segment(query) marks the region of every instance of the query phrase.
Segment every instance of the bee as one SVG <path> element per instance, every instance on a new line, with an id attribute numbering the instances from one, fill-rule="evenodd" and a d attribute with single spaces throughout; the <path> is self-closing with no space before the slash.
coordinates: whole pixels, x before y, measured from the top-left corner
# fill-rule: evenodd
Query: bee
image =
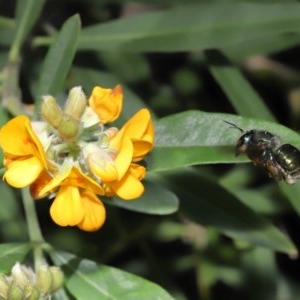
<path id="1" fill-rule="evenodd" d="M 235 150 L 235 155 L 246 154 L 255 165 L 260 165 L 266 169 L 270 177 L 278 181 L 283 180 L 289 184 L 295 184 L 300 178 L 300 150 L 290 144 L 282 144 L 280 138 L 270 132 L 262 130 L 253 130 L 246 131 L 234 124 L 224 120 L 224 122 L 239 130 L 242 134 L 237 142 Z"/>
<path id="2" fill-rule="evenodd" d="M 300 178 L 300 152 L 297 148 L 290 144 L 283 144 L 270 155 L 270 153 L 268 154 L 269 156 L 265 163 L 271 177 L 277 180 L 281 180 L 281 179 L 285 180 L 289 184 L 295 184 Z"/>

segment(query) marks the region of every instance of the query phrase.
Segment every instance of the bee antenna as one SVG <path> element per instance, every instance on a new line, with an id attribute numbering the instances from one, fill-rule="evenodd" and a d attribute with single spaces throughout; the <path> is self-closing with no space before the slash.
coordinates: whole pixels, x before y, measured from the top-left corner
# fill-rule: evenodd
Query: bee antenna
<path id="1" fill-rule="evenodd" d="M 244 130 L 233 123 L 232 123 L 228 121 L 224 120 L 222 121 L 232 126 L 231 127 L 231 128 L 235 128 L 239 130 L 240 130 L 243 134 Z"/>

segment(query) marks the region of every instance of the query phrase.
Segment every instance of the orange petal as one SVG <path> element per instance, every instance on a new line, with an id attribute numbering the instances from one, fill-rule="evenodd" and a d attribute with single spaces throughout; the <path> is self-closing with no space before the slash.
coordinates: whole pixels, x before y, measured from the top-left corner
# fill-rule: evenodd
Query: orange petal
<path id="1" fill-rule="evenodd" d="M 31 157 L 21 160 L 16 160 L 10 163 L 8 168 L 4 175 L 4 179 L 12 186 L 19 188 L 21 188 L 29 185 L 35 181 L 36 180 L 43 169 L 43 166 L 39 160 L 35 157 Z"/>
<path id="2" fill-rule="evenodd" d="M 84 206 L 80 195 L 78 187 L 66 186 L 61 186 L 56 197 L 51 206 L 50 210 L 50 214 L 54 222 L 61 226 L 74 226 L 79 224 L 83 219 L 85 214 L 84 210 Z"/>
<path id="3" fill-rule="evenodd" d="M 106 217 L 106 213 L 105 208 L 102 202 L 98 199 L 94 193 L 86 190 L 82 190 L 84 191 L 81 191 L 81 195 L 84 207 L 85 215 L 83 219 L 78 225 L 79 228 L 86 231 L 95 231 L 99 229 L 104 223 Z"/>
<path id="4" fill-rule="evenodd" d="M 103 124 L 107 123 L 112 122 L 118 118 L 120 113 L 122 109 L 123 95 L 122 89 L 120 85 L 118 85 L 113 89 L 105 89 L 98 86 L 94 87 L 91 97 L 89 99 L 89 104 L 91 108 L 95 111 Z"/>

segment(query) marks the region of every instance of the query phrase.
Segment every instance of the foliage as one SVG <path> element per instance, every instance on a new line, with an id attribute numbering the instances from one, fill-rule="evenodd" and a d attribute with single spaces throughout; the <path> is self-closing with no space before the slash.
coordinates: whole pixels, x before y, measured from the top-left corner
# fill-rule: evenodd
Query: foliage
<path id="1" fill-rule="evenodd" d="M 255 129 L 268 131 L 279 136 L 282 141 L 300 148 L 299 131 L 299 87 L 300 81 L 298 59 L 300 36 L 300 4 L 292 0 L 238 1 L 234 0 L 196 1 L 165 0 L 161 1 L 63 1 L 19 0 L 0 10 L 0 65 L 2 69 L 0 120 L 1 125 L 14 116 L 25 113 L 37 119 L 43 95 L 51 94 L 61 100 L 72 86 L 81 85 L 89 94 L 95 85 L 110 87 L 121 83 L 125 96 L 120 125 L 142 107 L 148 107 L 155 121 L 155 147 L 145 161 L 147 172 L 145 193 L 136 201 L 122 201 L 117 198 L 106 198 L 104 204 L 108 207 L 107 222 L 99 232 L 86 233 L 74 228 L 61 228 L 51 222 L 48 211 L 51 201 L 36 201 L 36 209 L 46 243 L 36 243 L 26 231 L 20 198 L 29 196 L 1 183 L 1 199 L 3 207 L 0 211 L 0 260 L 1 272 L 8 273 L 16 261 L 32 262 L 40 249 L 47 254 L 48 262 L 61 267 L 66 277 L 64 289 L 55 294 L 56 299 L 107 299 L 299 299 L 300 291 L 294 281 L 299 279 L 298 239 L 300 207 L 300 184 L 290 185 L 270 179 L 263 168 L 253 166 L 245 155 L 235 157 L 235 146 L 241 133 L 224 122 L 230 122 L 245 130 Z"/>

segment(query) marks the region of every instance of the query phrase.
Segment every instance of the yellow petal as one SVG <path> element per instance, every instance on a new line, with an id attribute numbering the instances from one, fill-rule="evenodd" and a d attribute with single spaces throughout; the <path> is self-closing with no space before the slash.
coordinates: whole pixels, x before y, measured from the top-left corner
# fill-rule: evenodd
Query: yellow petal
<path id="1" fill-rule="evenodd" d="M 90 155 L 88 158 L 88 165 L 91 171 L 95 176 L 99 178 L 100 181 L 108 182 L 116 180 L 118 177 L 117 171 L 116 169 L 113 161 L 107 161 L 101 158 L 97 159 L 96 160 L 96 156 Z"/>
<path id="2" fill-rule="evenodd" d="M 125 174 L 127 172 L 132 160 L 133 152 L 133 147 L 132 143 L 128 137 L 125 137 L 122 142 L 122 144 L 118 154 L 115 160 L 115 165 L 118 175 L 118 180 L 120 180 Z"/>
<path id="3" fill-rule="evenodd" d="M 72 167 L 66 171 L 54 177 L 51 181 L 47 182 L 45 186 L 41 188 L 39 193 L 40 195 L 44 195 L 54 190 L 59 186 L 65 185 L 70 186 L 78 187 L 90 190 L 97 194 L 101 195 L 105 194 L 103 189 L 99 184 L 89 177 L 85 175 L 75 167 Z"/>
<path id="4" fill-rule="evenodd" d="M 77 187 L 67 186 L 61 186 L 57 195 L 51 206 L 50 210 L 50 214 L 54 222 L 61 226 L 74 226 L 79 224 L 83 219 L 85 214 L 84 211 L 84 205 L 83 205 L 79 190 Z"/>
<path id="5" fill-rule="evenodd" d="M 127 173 L 122 179 L 121 181 L 118 181 L 111 183 L 108 184 L 109 187 L 116 195 L 125 200 L 131 200 L 139 197 L 143 194 L 144 190 L 144 186 L 143 185 L 138 179 L 131 175 L 131 174 Z"/>
<path id="6" fill-rule="evenodd" d="M 47 184 L 49 182 L 53 179 L 52 178 L 46 171 L 42 171 L 38 178 L 30 185 L 30 193 L 33 199 L 40 199 L 45 197 L 48 193 L 53 192 L 54 192 L 55 188 L 52 190 L 46 193 L 42 194 L 41 191 Z"/>
<path id="7" fill-rule="evenodd" d="M 1 128 L 0 133 L 0 142 L 1 146 L 5 152 L 19 156 L 24 155 L 32 155 L 33 149 L 35 147 L 34 142 L 31 138 L 26 127 L 26 123 L 30 122 L 28 117 L 21 115 L 14 118 L 7 123 Z"/>
<path id="8" fill-rule="evenodd" d="M 33 146 L 33 155 L 38 157 L 42 162 L 45 168 L 48 169 L 47 161 L 43 146 L 39 139 L 35 133 L 31 125 L 31 122 L 28 120 L 29 121 L 25 122 L 25 126 L 29 136 L 30 136 Z"/>
<path id="9" fill-rule="evenodd" d="M 0 144 L 4 151 L 5 159 L 8 157 L 13 158 L 13 160 L 23 156 L 35 156 L 40 159 L 44 167 L 47 168 L 47 162 L 43 147 L 41 143 L 32 128 L 31 123 L 28 117 L 22 115 L 17 117 L 16 117 L 3 126 L 0 131 Z"/>
<path id="10" fill-rule="evenodd" d="M 129 170 L 130 175 L 134 176 L 136 179 L 141 180 L 145 177 L 146 173 L 146 168 L 143 166 L 136 164 L 132 163 Z"/>
<path id="11" fill-rule="evenodd" d="M 152 124 L 149 110 L 145 109 L 140 109 L 135 115 L 130 118 L 122 128 L 121 131 L 125 131 L 127 136 L 128 136 L 132 139 L 141 139 L 142 137 L 148 129 L 150 121 Z M 152 128 L 151 126 L 150 129 Z"/>
<path id="12" fill-rule="evenodd" d="M 142 109 L 136 113 L 122 128 L 111 140 L 111 146 L 117 149 L 119 148 L 123 138 L 127 135 L 133 143 L 134 148 L 134 152 L 133 156 L 135 161 L 141 160 L 148 152 L 152 150 L 154 141 L 154 129 L 150 114 L 147 109 Z"/>
<path id="13" fill-rule="evenodd" d="M 52 180 L 48 181 L 45 182 L 45 186 L 41 187 L 40 185 L 39 194 L 41 195 L 45 195 L 59 187 L 62 183 L 69 175 L 71 173 L 71 169 L 68 169 L 68 170 L 52 178 Z"/>
<path id="14" fill-rule="evenodd" d="M 152 149 L 153 148 L 153 144 L 146 141 L 133 141 L 134 150 L 133 157 L 133 161 L 137 162 L 138 161 L 142 160 Z"/>
<path id="15" fill-rule="evenodd" d="M 10 163 L 9 166 L 8 170 L 4 173 L 4 178 L 10 185 L 15 187 L 20 188 L 27 186 L 34 182 L 36 180 L 43 169 L 43 166 L 39 160 L 35 157 L 31 157 L 21 160 L 16 160 Z"/>
<path id="16" fill-rule="evenodd" d="M 89 190 L 95 193 L 100 195 L 104 195 L 104 191 L 102 187 L 95 181 L 91 178 L 85 175 L 76 167 L 72 167 L 72 168 L 68 176 L 61 184 L 64 185 L 70 185 L 78 187 Z"/>
<path id="17" fill-rule="evenodd" d="M 89 104 L 91 108 L 95 111 L 103 124 L 107 123 L 112 122 L 118 118 L 120 113 L 122 109 L 123 95 L 122 89 L 120 85 L 118 85 L 113 89 L 105 89 L 98 86 L 94 87 L 91 97 L 89 99 Z"/>
<path id="18" fill-rule="evenodd" d="M 82 190 L 84 191 L 81 191 L 81 195 L 84 206 L 85 215 L 83 219 L 78 225 L 79 228 L 86 231 L 95 231 L 99 229 L 104 223 L 106 217 L 106 213 L 105 208 L 102 202 L 98 199 L 94 193 L 86 190 Z"/>

